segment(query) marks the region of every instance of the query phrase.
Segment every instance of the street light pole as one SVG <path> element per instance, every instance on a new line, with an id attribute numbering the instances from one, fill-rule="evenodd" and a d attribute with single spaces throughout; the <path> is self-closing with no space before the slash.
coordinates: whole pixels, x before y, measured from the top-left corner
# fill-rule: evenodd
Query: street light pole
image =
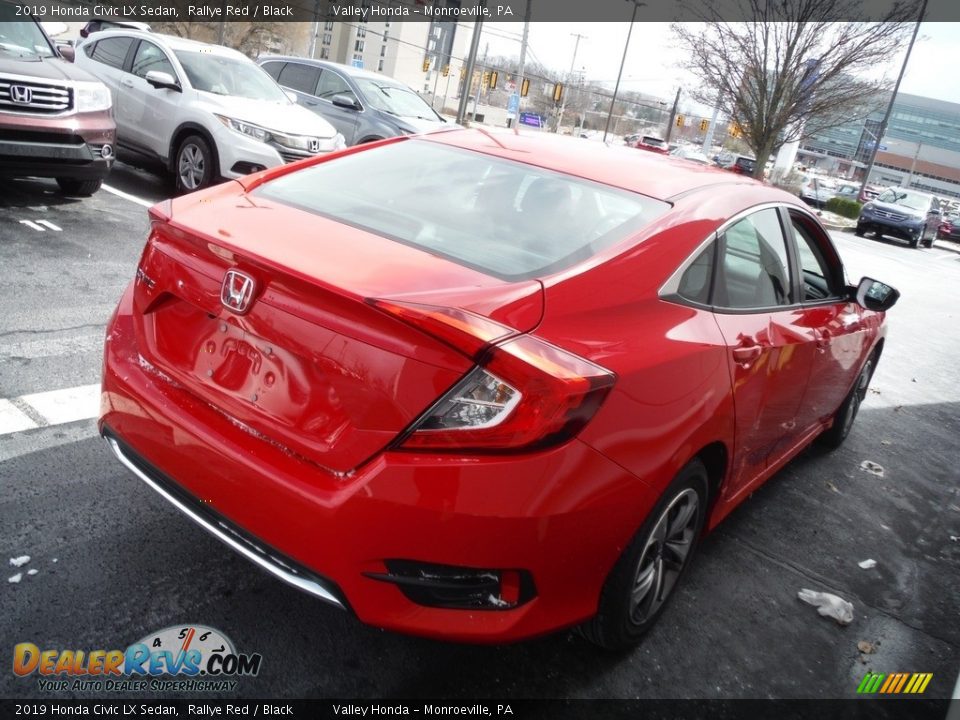
<path id="1" fill-rule="evenodd" d="M 607 119 L 603 137 L 603 141 L 606 142 L 614 110 L 621 79 L 626 59 L 632 32 L 632 28 L 635 21 L 638 8 L 646 3 L 635 0 L 630 0 L 634 5 L 623 54 L 611 102 L 610 109 Z"/>
<path id="2" fill-rule="evenodd" d="M 576 37 L 574 49 L 569 72 L 567 78 L 567 87 L 562 100 L 557 122 L 557 131 L 559 134 L 561 127 L 566 103 L 570 90 L 570 79 L 573 75 L 580 40 L 588 37 L 578 33 L 571 33 L 571 36 Z"/>
<path id="3" fill-rule="evenodd" d="M 470 96 L 470 91 L 480 40 L 483 21 L 481 16 L 487 0 L 480 0 L 479 5 L 480 11 L 475 22 L 463 81 L 463 85 L 461 89 L 456 122 L 463 125 Z"/>
<path id="4" fill-rule="evenodd" d="M 518 74 L 518 82 L 521 90 L 523 86 L 526 56 L 527 52 L 532 0 L 527 0 L 521 46 Z M 518 101 L 512 124 L 515 129 L 519 125 L 520 113 L 520 104 Z"/>
<path id="5" fill-rule="evenodd" d="M 870 155 L 870 159 L 862 181 L 858 197 L 862 197 L 875 164 L 877 154 L 879 150 L 879 146 L 886 132 L 888 124 L 900 85 L 904 75 L 919 29 L 924 17 L 927 4 L 927 0 L 922 0 L 920 12 L 914 28 L 912 36 L 882 121 L 879 127 L 876 140 Z"/>

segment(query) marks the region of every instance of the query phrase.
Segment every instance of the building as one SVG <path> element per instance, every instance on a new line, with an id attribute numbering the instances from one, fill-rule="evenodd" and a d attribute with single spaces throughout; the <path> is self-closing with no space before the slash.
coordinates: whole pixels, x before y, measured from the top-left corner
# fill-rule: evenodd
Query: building
<path id="1" fill-rule="evenodd" d="M 899 93 L 893 107 L 887 130 L 880 144 L 869 180 L 871 184 L 909 187 L 943 196 L 960 198 L 960 104 L 913 95 Z M 868 164 L 882 120 L 884 108 L 865 119 L 823 132 L 803 142 L 798 153 L 798 161 L 836 175 L 861 180 Z"/>
<path id="2" fill-rule="evenodd" d="M 313 42 L 313 56 L 382 73 L 408 85 L 419 92 L 431 93 L 438 84 L 438 93 L 442 94 L 449 77 L 455 83 L 459 76 L 460 65 L 467 53 L 472 33 L 472 24 L 458 23 L 451 21 L 394 21 L 368 22 L 360 20 L 353 22 L 327 20 L 316 23 L 316 37 Z M 439 84 L 445 66 L 449 70 Z"/>

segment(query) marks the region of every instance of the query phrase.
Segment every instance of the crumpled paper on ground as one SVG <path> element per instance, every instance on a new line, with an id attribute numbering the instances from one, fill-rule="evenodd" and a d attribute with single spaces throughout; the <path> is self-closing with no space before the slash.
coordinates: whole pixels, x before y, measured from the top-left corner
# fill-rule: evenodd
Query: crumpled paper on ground
<path id="1" fill-rule="evenodd" d="M 798 593 L 798 598 L 802 601 L 818 608 L 818 613 L 822 616 L 831 618 L 842 625 L 846 625 L 853 621 L 853 604 L 833 594 L 815 591 L 808 589 L 801 589 Z"/>

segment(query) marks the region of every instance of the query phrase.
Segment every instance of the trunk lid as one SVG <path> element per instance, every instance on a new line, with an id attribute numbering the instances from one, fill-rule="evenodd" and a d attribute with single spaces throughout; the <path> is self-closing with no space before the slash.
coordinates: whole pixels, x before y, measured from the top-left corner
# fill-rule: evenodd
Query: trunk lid
<path id="1" fill-rule="evenodd" d="M 297 209 L 246 195 L 236 182 L 174 201 L 171 220 L 155 218 L 137 277 L 135 302 L 142 359 L 256 436 L 279 445 L 334 472 L 347 473 L 378 453 L 473 366 L 464 353 L 370 306 L 367 299 L 385 298 L 466 309 L 525 332 L 535 327 L 543 313 L 542 287 L 538 281 L 508 283 L 400 243 Z M 254 281 L 249 307 L 241 315 L 226 308 L 221 301 L 224 277 L 232 269 Z"/>

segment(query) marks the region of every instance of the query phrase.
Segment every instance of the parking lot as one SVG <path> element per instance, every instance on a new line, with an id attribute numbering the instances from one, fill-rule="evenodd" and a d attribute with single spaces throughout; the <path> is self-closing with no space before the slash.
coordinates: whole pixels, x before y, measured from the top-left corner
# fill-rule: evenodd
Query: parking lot
<path id="1" fill-rule="evenodd" d="M 115 648 L 174 624 L 195 623 L 221 629 L 244 651 L 263 654 L 262 671 L 228 695 L 269 697 L 656 698 L 852 698 L 865 672 L 933 672 L 926 696 L 945 699 L 953 694 L 960 662 L 960 389 L 956 376 L 960 354 L 960 245 L 939 240 L 931 249 L 912 250 L 902 243 L 833 234 L 852 283 L 865 274 L 895 285 L 903 297 L 889 315 L 889 340 L 867 399 L 848 442 L 834 454 L 811 448 L 767 483 L 706 539 L 680 592 L 641 646 L 630 654 L 602 654 L 571 631 L 512 646 L 474 647 L 411 638 L 369 628 L 266 575 L 197 528 L 120 466 L 96 434 L 95 416 L 104 326 L 122 290 L 133 276 L 147 228 L 145 206 L 170 194 L 170 184 L 149 173 L 120 164 L 94 198 L 64 200 L 51 181 L 0 181 L 0 514 L 0 556 L 29 556 L 19 582 L 0 582 L 0 648 L 28 641 L 47 648 Z M 854 622 L 843 628 L 796 599 L 801 587 L 832 592 L 854 603 Z M 46 697 L 34 678 L 20 678 L 0 672 L 0 696 Z M 865 460 L 882 466 L 882 476 L 862 469 Z M 869 655 L 857 650 L 861 640 L 875 647 Z M 870 570 L 857 565 L 868 558 L 877 562 Z"/>

